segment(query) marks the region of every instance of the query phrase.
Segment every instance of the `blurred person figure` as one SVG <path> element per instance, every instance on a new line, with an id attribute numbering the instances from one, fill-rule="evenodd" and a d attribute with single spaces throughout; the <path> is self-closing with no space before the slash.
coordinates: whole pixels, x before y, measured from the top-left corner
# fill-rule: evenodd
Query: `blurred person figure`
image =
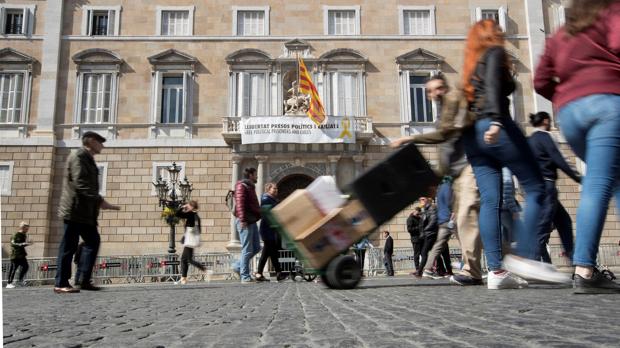
<path id="1" fill-rule="evenodd" d="M 536 243 L 537 229 L 544 193 L 544 185 L 542 175 L 524 135 L 510 115 L 508 97 L 515 89 L 512 66 L 504 47 L 504 33 L 494 20 L 480 20 L 472 26 L 467 37 L 462 75 L 464 92 L 477 116 L 474 126 L 463 133 L 467 157 L 473 168 L 480 193 L 481 201 L 479 224 L 481 236 L 489 270 L 487 285 L 489 289 L 511 289 L 527 287 L 527 282 L 515 274 L 548 281 L 565 282 L 569 279 L 565 275 L 534 261 L 540 259 L 539 250 Z M 523 228 L 518 228 L 516 256 L 510 255 L 503 256 L 501 233 L 500 213 L 502 194 L 502 167 L 508 167 L 516 176 L 525 193 L 526 203 Z"/>
<path id="2" fill-rule="evenodd" d="M 82 147 L 71 153 L 67 161 L 59 207 L 58 214 L 64 221 L 64 232 L 59 247 L 54 292 L 59 294 L 80 292 L 69 284 L 69 280 L 71 273 L 71 261 L 78 246 L 80 236 L 84 242 L 78 268 L 81 274 L 81 281 L 78 285 L 81 290 L 97 291 L 102 289 L 91 284 L 92 269 L 95 263 L 100 244 L 100 236 L 98 230 L 98 217 L 101 209 L 120 210 L 120 207 L 109 203 L 99 194 L 98 168 L 94 159 L 95 155 L 100 154 L 104 147 L 105 138 L 95 132 L 87 131 L 82 136 Z"/>
<path id="3" fill-rule="evenodd" d="M 18 231 L 14 235 L 11 240 L 11 248 L 10 259 L 11 263 L 9 269 L 6 288 L 9 289 L 17 287 L 13 282 L 17 269 L 20 268 L 20 272 L 18 286 L 23 285 L 24 279 L 29 267 L 25 247 L 31 244 L 27 242 L 27 234 L 29 230 L 29 224 L 23 220 L 19 225 Z"/>
<path id="4" fill-rule="evenodd" d="M 191 199 L 191 201 L 181 206 L 176 212 L 176 216 L 182 219 L 185 219 L 185 230 L 182 242 L 184 246 L 181 258 L 181 276 L 179 283 L 183 285 L 187 284 L 187 278 L 189 263 L 203 271 L 207 269 L 199 262 L 195 261 L 193 257 L 194 253 L 194 249 L 200 245 L 201 220 L 198 214 L 199 205 L 197 201 Z"/>
<path id="5" fill-rule="evenodd" d="M 359 264 L 362 277 L 364 276 L 364 267 L 366 250 L 371 246 L 370 243 L 366 237 L 365 237 L 353 245 L 353 249 L 355 256 L 356 260 Z"/>
<path id="6" fill-rule="evenodd" d="M 424 266 L 423 277 L 432 278 L 439 278 L 445 275 L 452 275 L 452 269 L 449 256 L 448 242 L 453 231 L 452 223 L 453 226 L 452 200 L 452 177 L 446 175 L 437 189 L 437 218 L 438 232 L 434 243 L 428 254 L 427 260 Z M 442 263 L 438 256 L 442 256 L 442 259 L 446 258 L 442 276 L 433 271 L 433 265 Z"/>
<path id="7" fill-rule="evenodd" d="M 573 285 L 575 293 L 620 293 L 620 286 L 595 268 L 598 248 L 611 196 L 615 195 L 617 205 L 620 200 L 620 25 L 620 2 L 616 0 L 574 0 L 567 14 L 566 25 L 546 41 L 545 51 L 536 70 L 534 85 L 537 92 L 546 98 L 552 100 L 558 115 L 560 130 L 576 155 L 587 164 L 587 172 L 582 181 L 581 197 L 577 212 L 575 249 L 573 255 L 574 272 Z"/>
<path id="8" fill-rule="evenodd" d="M 257 272 L 255 274 L 255 279 L 258 281 L 263 281 L 267 280 L 263 275 L 263 270 L 269 258 L 271 262 L 276 272 L 276 279 L 280 281 L 286 278 L 286 274 L 282 274 L 279 259 L 279 253 L 281 241 L 277 232 L 271 227 L 270 222 L 266 219 L 262 219 L 260 223 L 259 230 L 260 237 L 263 241 L 263 249 L 259 260 Z M 261 207 L 275 207 L 279 202 L 277 198 L 278 192 L 278 186 L 274 183 L 270 182 L 265 185 L 265 193 L 262 194 L 261 199 Z"/>
<path id="9" fill-rule="evenodd" d="M 410 142 L 426 144 L 439 144 L 439 175 L 451 175 L 454 179 L 453 185 L 454 203 L 453 210 L 455 217 L 457 229 L 457 235 L 462 251 L 463 267 L 460 274 L 453 275 L 449 280 L 453 283 L 459 285 L 482 285 L 481 261 L 482 247 L 478 226 L 479 204 L 479 195 L 472 169 L 466 159 L 462 136 L 464 130 L 472 125 L 475 119 L 469 109 L 469 101 L 464 97 L 462 88 L 450 89 L 444 76 L 439 74 L 430 77 L 425 86 L 428 98 L 436 102 L 440 107 L 439 123 L 436 132 L 411 135 L 394 140 L 389 146 L 398 147 Z M 416 266 L 419 261 L 419 255 L 416 259 Z"/>
<path id="10" fill-rule="evenodd" d="M 421 254 L 420 267 L 416 273 L 416 277 L 422 277 L 424 268 L 427 262 L 429 253 L 434 245 L 437 238 L 439 228 L 436 208 L 433 204 L 431 199 L 427 197 L 421 197 L 419 200 L 422 213 L 421 226 L 422 224 L 422 233 L 424 237 L 424 243 L 422 247 Z"/>
<path id="11" fill-rule="evenodd" d="M 407 226 L 407 230 L 410 235 L 410 239 L 412 244 L 413 251 L 413 255 L 414 263 L 416 271 L 420 269 L 420 256 L 422 247 L 424 243 L 424 239 L 422 234 L 421 223 L 421 210 L 419 206 L 415 206 L 406 221 Z"/>
<path id="12" fill-rule="evenodd" d="M 502 202 L 500 219 L 501 223 L 501 233 L 504 253 L 509 253 L 512 247 L 512 243 L 516 241 L 515 232 L 518 229 L 516 225 L 521 223 L 520 214 L 522 210 L 520 205 L 516 198 L 516 193 L 515 184 L 512 173 L 507 167 L 502 167 Z"/>
<path id="13" fill-rule="evenodd" d="M 384 250 L 384 264 L 386 268 L 387 276 L 394 276 L 393 261 L 392 262 L 393 250 L 393 239 L 390 235 L 389 231 L 385 230 L 383 233 L 385 239 Z"/>
<path id="14" fill-rule="evenodd" d="M 581 176 L 576 169 L 569 165 L 559 149 L 555 140 L 550 132 L 551 126 L 551 116 L 544 111 L 529 115 L 530 123 L 535 129 L 528 139 L 529 143 L 541 169 L 545 183 L 545 197 L 543 205 L 543 215 L 539 223 L 542 227 L 538 239 L 542 261 L 551 263 L 551 259 L 547 250 L 547 246 L 553 226 L 557 229 L 565 254 L 572 260 L 573 246 L 572 218 L 558 199 L 558 191 L 556 186 L 557 174 L 557 169 L 560 169 L 577 183 L 581 183 Z"/>

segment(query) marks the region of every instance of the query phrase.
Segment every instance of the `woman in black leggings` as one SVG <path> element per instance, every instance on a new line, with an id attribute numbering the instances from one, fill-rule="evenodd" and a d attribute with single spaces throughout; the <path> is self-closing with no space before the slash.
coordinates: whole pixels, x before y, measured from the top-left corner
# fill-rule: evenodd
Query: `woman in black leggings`
<path id="1" fill-rule="evenodd" d="M 266 264 L 268 258 L 270 258 L 277 275 L 278 282 L 286 277 L 282 274 L 278 258 L 278 254 L 280 247 L 280 239 L 278 233 L 272 229 L 268 220 L 263 218 L 260 223 L 259 232 L 264 244 L 259 262 L 257 271 L 254 278 L 258 281 L 265 281 L 266 279 L 263 275 L 263 270 Z M 276 183 L 267 183 L 265 186 L 265 193 L 262 194 L 261 199 L 261 207 L 268 206 L 273 207 L 279 203 L 277 199 L 278 189 Z"/>
<path id="2" fill-rule="evenodd" d="M 202 264 L 194 260 L 193 257 L 194 248 L 199 246 L 199 237 L 201 229 L 200 217 L 199 217 L 197 212 L 198 208 L 198 203 L 193 200 L 179 208 L 176 213 L 176 216 L 185 220 L 185 233 L 183 239 L 184 247 L 181 258 L 181 271 L 182 275 L 180 280 L 180 284 L 187 284 L 187 276 L 189 264 L 191 264 L 203 271 L 207 270 Z"/>

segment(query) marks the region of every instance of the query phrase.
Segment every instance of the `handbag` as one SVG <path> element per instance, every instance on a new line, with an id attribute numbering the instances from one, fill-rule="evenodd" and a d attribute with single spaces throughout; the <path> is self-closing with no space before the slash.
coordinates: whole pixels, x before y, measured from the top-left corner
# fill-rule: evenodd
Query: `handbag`
<path id="1" fill-rule="evenodd" d="M 183 244 L 185 247 L 194 248 L 198 247 L 200 244 L 200 234 L 199 230 L 195 227 L 186 227 L 185 232 L 183 239 Z"/>

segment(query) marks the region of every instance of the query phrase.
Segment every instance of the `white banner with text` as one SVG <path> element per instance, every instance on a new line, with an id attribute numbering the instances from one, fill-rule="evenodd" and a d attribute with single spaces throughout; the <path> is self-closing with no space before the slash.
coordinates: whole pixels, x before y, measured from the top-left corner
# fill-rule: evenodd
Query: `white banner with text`
<path id="1" fill-rule="evenodd" d="M 317 126 L 311 119 L 305 116 L 253 116 L 242 118 L 240 127 L 242 144 L 271 143 L 355 143 L 355 121 L 353 117 L 344 117 L 328 116 L 326 121 L 322 124 Z"/>

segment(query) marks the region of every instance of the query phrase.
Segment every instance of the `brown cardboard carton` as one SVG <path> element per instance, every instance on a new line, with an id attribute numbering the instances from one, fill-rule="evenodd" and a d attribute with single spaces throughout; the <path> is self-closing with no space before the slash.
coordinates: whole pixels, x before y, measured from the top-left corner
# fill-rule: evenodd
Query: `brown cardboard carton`
<path id="1" fill-rule="evenodd" d="M 365 236 L 376 227 L 369 214 L 358 201 L 351 201 L 341 208 L 336 209 L 312 226 L 305 232 L 296 238 L 297 246 L 307 258 L 313 268 L 317 269 L 321 269 L 332 259 L 337 255 L 346 250 L 355 242 Z"/>
<path id="2" fill-rule="evenodd" d="M 282 227 L 289 235 L 291 239 L 295 239 L 318 221 L 322 219 L 323 215 L 320 211 L 314 204 L 305 190 L 296 190 L 287 198 L 271 210 L 272 213 Z"/>

